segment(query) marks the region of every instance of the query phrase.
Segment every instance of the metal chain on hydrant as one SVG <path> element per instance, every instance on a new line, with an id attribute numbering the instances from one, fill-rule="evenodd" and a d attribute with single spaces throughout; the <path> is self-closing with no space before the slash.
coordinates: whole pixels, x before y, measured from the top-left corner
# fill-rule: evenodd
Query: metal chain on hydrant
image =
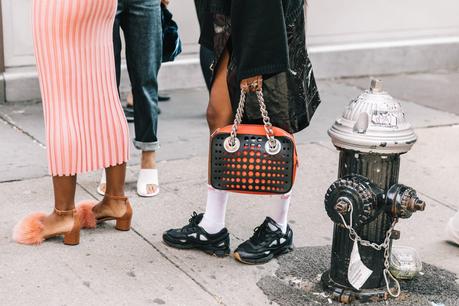
<path id="1" fill-rule="evenodd" d="M 349 237 L 352 241 L 356 241 L 363 246 L 370 247 L 378 251 L 384 248 L 384 267 L 383 274 L 388 292 L 391 296 L 395 298 L 399 296 L 401 292 L 400 284 L 396 278 L 392 274 L 389 269 L 390 265 L 389 259 L 390 239 L 394 228 L 398 221 L 395 217 L 391 225 L 391 226 L 386 233 L 385 238 L 382 244 L 379 244 L 362 239 L 352 227 L 353 222 L 352 218 L 353 210 L 353 206 L 350 202 L 350 209 L 349 211 L 350 215 L 350 224 L 348 225 L 345 220 L 343 215 L 340 213 L 338 213 L 342 221 L 344 226 L 349 230 Z M 390 287 L 390 280 L 394 281 L 395 287 L 395 291 L 394 293 Z"/>

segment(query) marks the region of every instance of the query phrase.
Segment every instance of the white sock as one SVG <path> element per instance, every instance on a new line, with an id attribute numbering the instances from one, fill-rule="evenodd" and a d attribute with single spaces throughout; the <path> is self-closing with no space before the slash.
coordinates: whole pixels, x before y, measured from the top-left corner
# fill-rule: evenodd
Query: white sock
<path id="1" fill-rule="evenodd" d="M 291 192 L 280 196 L 276 196 L 277 198 L 274 204 L 275 213 L 271 217 L 277 224 L 281 229 L 284 234 L 286 233 L 288 222 L 288 214 L 291 198 Z M 270 226 L 271 230 L 276 231 L 275 227 L 274 230 L 270 224 Z"/>
<path id="2" fill-rule="evenodd" d="M 207 233 L 211 234 L 215 234 L 221 231 L 225 226 L 225 222 L 226 208 L 228 200 L 228 191 L 217 190 L 209 185 L 208 188 L 208 192 L 206 208 L 203 218 L 199 224 Z"/>

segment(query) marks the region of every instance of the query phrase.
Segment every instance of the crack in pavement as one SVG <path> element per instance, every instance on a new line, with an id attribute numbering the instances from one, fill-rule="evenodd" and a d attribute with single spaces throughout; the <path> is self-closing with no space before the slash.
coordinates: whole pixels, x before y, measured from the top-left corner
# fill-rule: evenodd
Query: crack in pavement
<path id="1" fill-rule="evenodd" d="M 425 129 L 439 128 L 450 127 L 459 127 L 459 122 L 457 123 L 443 124 L 433 125 L 429 125 L 421 127 L 417 127 L 413 128 L 416 130 Z M 450 112 L 449 114 L 451 114 Z"/>
<path id="2" fill-rule="evenodd" d="M 38 139 L 15 123 L 13 119 L 6 114 L 0 112 L 0 120 L 2 121 L 18 132 L 23 134 L 31 139 L 32 139 L 32 141 L 38 144 L 41 148 L 46 149 L 46 145 L 44 144 Z"/>
<path id="3" fill-rule="evenodd" d="M 96 195 L 95 195 L 80 183 L 77 182 L 77 186 L 78 186 L 92 197 L 94 200 L 98 201 L 101 199 L 98 199 Z"/>
<path id="4" fill-rule="evenodd" d="M 48 175 L 41 175 L 43 176 L 38 176 L 23 178 L 0 181 L 0 184 L 7 183 L 23 182 L 23 181 L 25 182 L 29 180 L 39 179 L 44 178 L 50 176 Z"/>
<path id="5" fill-rule="evenodd" d="M 458 210 L 459 209 L 453 206 L 453 205 L 436 199 L 432 196 L 421 191 L 418 191 L 418 194 L 422 194 L 425 197 L 431 200 L 436 202 L 442 206 L 443 206 L 457 212 Z"/>
<path id="6" fill-rule="evenodd" d="M 169 257 L 144 236 L 139 232 L 133 228 L 131 228 L 131 230 L 144 240 L 148 244 L 165 259 L 169 262 L 175 267 L 183 273 L 189 278 L 205 292 L 210 295 L 213 299 L 215 299 L 217 303 L 222 305 L 226 305 L 221 299 L 220 297 L 214 294 L 209 290 L 194 277 Z"/>

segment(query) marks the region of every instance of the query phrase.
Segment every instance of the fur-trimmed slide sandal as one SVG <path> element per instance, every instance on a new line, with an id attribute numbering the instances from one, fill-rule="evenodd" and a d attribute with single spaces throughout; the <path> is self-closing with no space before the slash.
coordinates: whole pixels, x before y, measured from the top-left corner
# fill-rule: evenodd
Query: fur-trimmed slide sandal
<path id="1" fill-rule="evenodd" d="M 63 244 L 70 245 L 78 245 L 80 240 L 80 220 L 76 209 L 69 210 L 65 211 L 54 209 L 55 213 L 60 216 L 69 215 L 73 215 L 73 225 L 71 230 L 67 232 L 61 232 L 49 234 L 45 234 L 45 227 L 43 223 L 46 216 L 46 214 L 42 212 L 33 213 L 25 217 L 19 222 L 16 225 L 13 230 L 13 239 L 17 242 L 21 244 L 36 245 L 40 244 L 47 239 L 60 236 L 64 237 Z"/>

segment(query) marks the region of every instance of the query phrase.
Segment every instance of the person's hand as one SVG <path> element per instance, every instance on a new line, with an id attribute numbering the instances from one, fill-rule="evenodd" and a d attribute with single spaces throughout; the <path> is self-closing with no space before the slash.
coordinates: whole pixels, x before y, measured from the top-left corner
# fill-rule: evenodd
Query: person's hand
<path id="1" fill-rule="evenodd" d="M 161 0 L 161 3 L 166 6 L 168 6 L 170 2 L 170 0 Z"/>
<path id="2" fill-rule="evenodd" d="M 246 92 L 255 92 L 262 89 L 262 86 L 263 80 L 261 75 L 257 75 L 259 76 L 252 77 L 242 80 L 240 85 L 241 89 L 242 90 Z"/>

